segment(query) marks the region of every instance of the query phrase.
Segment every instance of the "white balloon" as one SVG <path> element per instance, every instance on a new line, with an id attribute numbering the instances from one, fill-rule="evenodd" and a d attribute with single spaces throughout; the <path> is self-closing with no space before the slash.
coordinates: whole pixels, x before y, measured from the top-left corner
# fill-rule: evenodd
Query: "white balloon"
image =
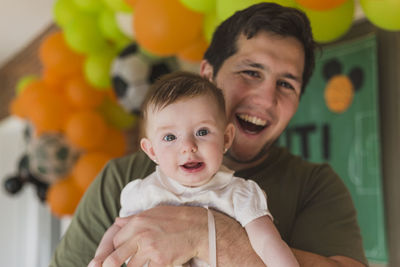
<path id="1" fill-rule="evenodd" d="M 135 39 L 135 36 L 133 28 L 133 15 L 131 14 L 126 13 L 122 12 L 117 12 L 116 15 L 116 20 L 119 28 L 124 34 L 133 39 Z"/>

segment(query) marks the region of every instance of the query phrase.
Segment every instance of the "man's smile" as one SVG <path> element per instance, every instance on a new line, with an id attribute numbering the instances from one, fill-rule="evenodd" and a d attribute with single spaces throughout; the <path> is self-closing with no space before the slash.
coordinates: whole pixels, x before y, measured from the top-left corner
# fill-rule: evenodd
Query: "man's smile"
<path id="1" fill-rule="evenodd" d="M 251 116 L 247 114 L 237 114 L 236 117 L 241 129 L 245 132 L 251 134 L 257 134 L 266 128 L 268 122 L 264 120 L 254 116 Z"/>

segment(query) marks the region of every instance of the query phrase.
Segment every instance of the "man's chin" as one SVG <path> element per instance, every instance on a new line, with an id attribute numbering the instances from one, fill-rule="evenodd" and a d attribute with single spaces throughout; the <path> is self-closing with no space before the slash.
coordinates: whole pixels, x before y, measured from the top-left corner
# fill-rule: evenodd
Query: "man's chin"
<path id="1" fill-rule="evenodd" d="M 266 152 L 264 148 L 257 153 L 253 153 L 255 152 L 253 149 L 252 153 L 247 153 L 242 150 L 238 151 L 231 149 L 227 152 L 226 157 L 230 160 L 236 163 L 241 164 L 250 164 L 255 163 L 262 159 L 266 156 Z"/>

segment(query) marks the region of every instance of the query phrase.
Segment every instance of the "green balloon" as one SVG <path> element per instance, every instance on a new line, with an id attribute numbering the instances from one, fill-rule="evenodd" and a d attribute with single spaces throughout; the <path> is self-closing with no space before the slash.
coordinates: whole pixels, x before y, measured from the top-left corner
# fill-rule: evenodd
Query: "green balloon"
<path id="1" fill-rule="evenodd" d="M 27 75 L 19 79 L 16 85 L 16 93 L 17 95 L 21 93 L 26 87 L 28 84 L 39 79 L 38 76 L 34 75 Z"/>
<path id="2" fill-rule="evenodd" d="M 80 11 L 79 9 L 74 2 L 75 1 L 67 0 L 57 0 L 53 6 L 53 14 L 55 21 L 59 27 L 64 27 L 74 20 L 74 19 Z"/>
<path id="3" fill-rule="evenodd" d="M 130 44 L 134 41 L 130 38 L 124 35 L 119 38 L 114 40 L 115 41 L 115 45 L 118 53 L 119 52 L 120 52 Z"/>
<path id="4" fill-rule="evenodd" d="M 263 2 L 271 2 L 279 4 L 285 6 L 295 7 L 296 5 L 294 1 L 295 0 L 280 0 L 270 1 L 250 0 L 218 0 L 216 3 L 216 12 L 218 20 L 221 22 L 226 19 L 232 15 L 237 11 L 244 9 L 252 5 Z"/>
<path id="5" fill-rule="evenodd" d="M 121 12 L 132 13 L 132 8 L 127 4 L 126 4 L 124 0 L 103 0 L 104 3 L 107 7 L 116 12 Z M 144 0 L 147 1 L 151 1 L 149 0 Z"/>
<path id="6" fill-rule="evenodd" d="M 257 0 L 242 0 L 238 1 L 226 0 L 218 0 L 216 3 L 216 10 L 217 20 L 222 21 L 226 19 L 235 13 L 235 12 L 243 9 L 257 3 L 261 2 L 263 1 Z"/>
<path id="7" fill-rule="evenodd" d="M 347 32 L 351 26 L 353 21 L 354 9 L 354 1 L 348 0 L 343 4 L 338 7 L 328 10 L 322 11 L 318 11 L 298 6 L 298 8 L 304 11 L 308 17 L 310 21 L 314 38 L 317 42 L 324 43 L 330 42 L 336 40 Z"/>
<path id="8" fill-rule="evenodd" d="M 103 103 L 100 106 L 98 110 L 103 117 L 109 125 L 116 127 L 118 129 L 122 130 L 131 128 L 137 121 L 137 117 L 125 111 L 121 106 L 116 103 L 115 103 L 108 99 L 105 99 Z"/>
<path id="9" fill-rule="evenodd" d="M 218 20 L 215 12 L 211 12 L 213 13 L 206 14 L 203 21 L 203 34 L 206 40 L 209 44 L 211 42 L 212 36 L 217 26 L 219 25 L 220 21 Z"/>
<path id="10" fill-rule="evenodd" d="M 98 52 L 103 51 L 107 48 L 107 44 L 101 32 L 97 22 L 97 17 L 93 15 L 86 14 L 84 15 L 78 16 L 70 23 L 64 28 L 64 33 L 66 41 L 70 48 L 79 53 L 89 54 Z"/>
<path id="11" fill-rule="evenodd" d="M 214 10 L 216 5 L 216 0 L 180 0 L 181 3 L 186 7 L 191 10 L 201 13 L 208 13 Z"/>
<path id="12" fill-rule="evenodd" d="M 120 30 L 120 29 L 117 22 L 116 17 L 114 12 L 108 9 L 104 9 L 100 14 L 98 24 L 99 22 L 99 27 L 103 35 L 106 39 L 110 39 L 114 41 L 116 41 L 129 38 Z"/>
<path id="13" fill-rule="evenodd" d="M 396 0 L 382 0 L 378 1 L 374 0 L 375 1 L 369 0 L 360 0 L 360 4 L 363 10 L 365 15 L 372 23 L 381 28 L 387 30 L 392 31 L 396 31 L 400 30 L 400 1 Z"/>
<path id="14" fill-rule="evenodd" d="M 272 1 L 269 2 L 273 2 L 279 4 L 283 6 L 290 7 L 296 7 L 296 3 L 295 0 L 276 0 Z"/>
<path id="15" fill-rule="evenodd" d="M 140 57 L 147 62 L 156 62 L 162 59 L 164 57 L 156 55 L 148 51 L 144 48 L 141 46 L 139 46 L 139 51 L 138 56 Z"/>
<path id="16" fill-rule="evenodd" d="M 73 2 L 74 2 L 76 6 L 80 8 L 81 10 L 86 12 L 95 13 L 101 11 L 104 7 L 102 1 L 96 0 L 69 0 Z"/>
<path id="17" fill-rule="evenodd" d="M 84 69 L 85 77 L 90 84 L 94 87 L 99 90 L 109 89 L 111 85 L 110 70 L 113 59 L 116 57 L 116 52 L 107 51 L 109 52 L 104 52 L 96 54 L 92 54 L 87 57 L 84 65 Z"/>

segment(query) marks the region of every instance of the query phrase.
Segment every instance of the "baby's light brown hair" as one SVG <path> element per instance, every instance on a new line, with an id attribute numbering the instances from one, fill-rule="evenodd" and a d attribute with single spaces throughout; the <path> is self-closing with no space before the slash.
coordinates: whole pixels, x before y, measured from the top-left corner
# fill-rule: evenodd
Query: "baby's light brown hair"
<path id="1" fill-rule="evenodd" d="M 225 108 L 225 103 L 223 94 L 221 89 L 207 79 L 197 74 L 183 71 L 179 71 L 170 74 L 164 75 L 153 84 L 148 91 L 141 108 L 142 112 L 142 122 L 141 124 L 142 136 L 144 136 L 149 112 L 155 112 L 161 110 L 171 104 L 183 99 L 187 99 L 202 96 L 209 96 L 216 101 L 209 104 L 216 104 L 221 113 L 221 117 L 225 123 L 227 122 Z"/>

